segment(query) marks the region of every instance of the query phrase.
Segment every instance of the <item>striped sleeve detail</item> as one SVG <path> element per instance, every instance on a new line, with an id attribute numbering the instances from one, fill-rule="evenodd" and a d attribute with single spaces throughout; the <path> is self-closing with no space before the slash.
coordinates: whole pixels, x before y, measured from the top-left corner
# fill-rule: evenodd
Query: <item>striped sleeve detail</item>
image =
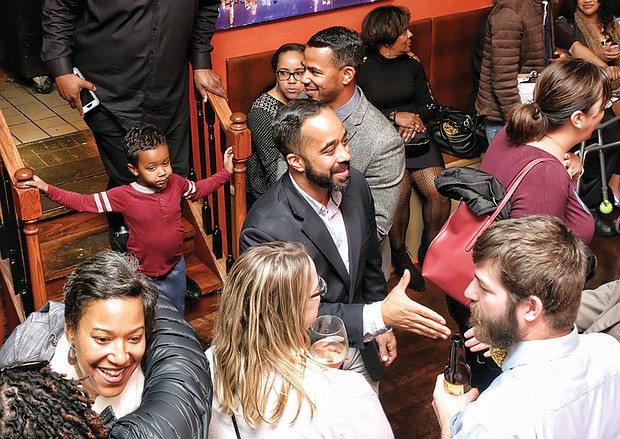
<path id="1" fill-rule="evenodd" d="M 112 212 L 112 208 L 106 192 L 100 192 L 102 193 L 97 193 L 93 194 L 93 198 L 97 207 L 98 213 L 108 212 Z"/>
<path id="2" fill-rule="evenodd" d="M 188 184 L 189 182 L 188 189 L 183 195 L 184 198 L 188 198 L 193 194 L 196 192 L 196 186 L 195 182 L 191 181 L 192 180 L 187 180 Z"/>

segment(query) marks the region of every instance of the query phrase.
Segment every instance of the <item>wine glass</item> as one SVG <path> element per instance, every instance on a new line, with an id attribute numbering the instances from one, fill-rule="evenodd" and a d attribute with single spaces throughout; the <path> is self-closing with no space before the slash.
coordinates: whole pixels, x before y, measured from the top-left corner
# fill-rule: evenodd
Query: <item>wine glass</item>
<path id="1" fill-rule="evenodd" d="M 340 367 L 347 357 L 348 349 L 348 339 L 344 323 L 338 316 L 330 315 L 320 315 L 309 329 L 311 342 L 310 353 L 311 357 L 317 362 L 327 367 L 336 368 Z"/>

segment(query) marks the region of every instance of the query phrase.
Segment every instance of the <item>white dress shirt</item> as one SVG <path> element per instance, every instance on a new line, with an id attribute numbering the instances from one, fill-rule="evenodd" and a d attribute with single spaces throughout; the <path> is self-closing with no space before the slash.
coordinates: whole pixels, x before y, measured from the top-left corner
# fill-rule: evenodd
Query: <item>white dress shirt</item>
<path id="1" fill-rule="evenodd" d="M 508 354 L 502 365 L 502 374 L 473 402 L 451 419 L 453 438 L 482 438 L 603 439 L 620 438 L 620 344 L 611 336 L 599 333 L 579 335 L 575 327 L 567 336 L 551 339 L 519 342 Z"/>

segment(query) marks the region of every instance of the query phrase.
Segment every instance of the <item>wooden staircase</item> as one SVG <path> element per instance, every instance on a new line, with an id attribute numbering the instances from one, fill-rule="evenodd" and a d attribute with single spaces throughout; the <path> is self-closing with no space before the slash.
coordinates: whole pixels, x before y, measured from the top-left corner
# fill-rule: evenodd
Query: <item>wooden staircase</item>
<path id="1" fill-rule="evenodd" d="M 0 109 L 0 236 L 4 237 L 0 245 L 0 345 L 17 324 L 30 312 L 39 308 L 48 300 L 61 300 L 66 277 L 85 258 L 109 247 L 107 222 L 103 214 L 78 213 L 65 208 L 40 195 L 36 189 L 27 187 L 22 183 L 32 177 L 24 168 L 29 164 L 21 157 Z M 235 154 L 230 190 L 224 197 L 230 209 L 220 208 L 219 222 L 223 227 L 222 233 L 229 237 L 228 262 L 238 255 L 238 236 L 246 214 L 245 193 L 245 164 L 251 150 L 251 139 L 244 114 L 231 112 L 225 100 L 209 93 L 208 109 L 214 116 L 208 124 L 208 143 L 211 150 L 218 141 L 222 150 L 231 145 Z M 186 303 L 185 315 L 188 320 L 197 320 L 210 329 L 217 307 L 218 295 L 226 270 L 226 260 L 214 258 L 211 239 L 202 229 L 202 203 L 185 201 L 183 205 L 184 250 L 188 275 L 200 286 L 203 296 L 198 300 Z M 105 190 L 107 179 L 99 158 L 92 155 L 66 163 L 56 163 L 45 171 L 37 168 L 37 174 L 47 182 L 66 189 L 81 193 L 93 193 Z M 201 167 L 203 154 L 195 144 L 192 153 L 196 167 Z M 193 123 L 204 123 L 199 119 Z"/>

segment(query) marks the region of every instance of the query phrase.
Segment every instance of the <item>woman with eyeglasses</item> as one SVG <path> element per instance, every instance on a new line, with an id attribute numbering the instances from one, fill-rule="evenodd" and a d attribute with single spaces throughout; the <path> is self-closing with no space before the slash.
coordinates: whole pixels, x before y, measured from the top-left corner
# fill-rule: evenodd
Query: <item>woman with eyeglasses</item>
<path id="1" fill-rule="evenodd" d="M 321 296 L 329 287 L 317 274 L 314 264 L 300 244 L 289 242 L 272 242 L 257 245 L 246 250 L 231 268 L 222 290 L 212 346 L 206 353 L 212 368 L 214 392 L 209 436 L 217 438 L 377 438 L 392 438 L 393 434 L 376 394 L 361 374 L 325 367 L 309 358 L 310 339 L 308 329 L 316 319 Z"/>
<path id="2" fill-rule="evenodd" d="M 53 371 L 81 381 L 83 387 L 93 401 L 94 412 L 105 414 L 106 422 L 113 424 L 111 436 L 117 439 L 129 437 L 203 437 L 209 418 L 211 385 L 208 373 L 208 366 L 195 332 L 169 300 L 163 296 L 159 297 L 157 289 L 149 278 L 138 272 L 138 260 L 114 251 L 100 253 L 82 262 L 68 278 L 64 288 L 64 303 L 48 302 L 37 312 L 31 314 L 25 322 L 18 326 L 0 349 L 0 368 L 26 362 L 47 361 Z"/>
<path id="3" fill-rule="evenodd" d="M 278 109 L 297 97 L 305 89 L 300 80 L 305 69 L 302 63 L 304 56 L 304 45 L 294 43 L 284 44 L 272 56 L 271 65 L 275 73 L 276 84 L 268 91 L 259 96 L 250 109 L 247 116 L 247 123 L 252 135 L 252 153 L 247 162 L 247 191 L 257 200 L 268 188 L 272 186 L 287 169 L 287 163 L 275 146 L 271 134 L 271 123 Z"/>

